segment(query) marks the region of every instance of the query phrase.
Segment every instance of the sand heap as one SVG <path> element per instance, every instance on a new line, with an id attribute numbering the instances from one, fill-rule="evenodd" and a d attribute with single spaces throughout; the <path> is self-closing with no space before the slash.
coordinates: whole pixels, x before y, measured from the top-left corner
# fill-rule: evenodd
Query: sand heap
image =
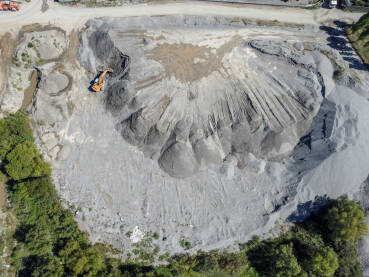
<path id="1" fill-rule="evenodd" d="M 259 158 L 270 160 L 279 160 L 289 155 L 310 126 L 313 118 L 317 113 L 327 89 L 331 87 L 333 68 L 327 57 L 317 51 L 304 51 L 303 45 L 284 42 L 279 39 L 255 39 L 248 35 L 236 32 L 229 26 L 230 32 L 222 38 L 216 31 L 206 33 L 200 30 L 182 29 L 179 36 L 178 29 L 171 29 L 171 24 L 176 24 L 160 18 L 148 18 L 135 27 L 135 21 L 109 20 L 97 20 L 92 22 L 85 33 L 80 53 L 85 66 L 91 70 L 111 65 L 115 70 L 114 76 L 109 80 L 105 91 L 106 107 L 121 119 L 117 127 L 124 139 L 145 153 L 145 155 L 158 160 L 161 168 L 173 177 L 189 177 L 200 169 L 205 169 L 212 164 L 220 164 L 227 156 L 250 153 Z M 194 27 L 198 22 L 192 18 L 193 22 L 187 22 L 186 28 Z M 129 73 L 122 71 L 128 64 L 130 58 Z M 215 19 L 211 22 L 205 22 L 210 26 L 217 23 Z M 167 29 L 158 29 L 164 23 Z M 242 167 L 242 162 L 239 158 L 238 164 Z"/>

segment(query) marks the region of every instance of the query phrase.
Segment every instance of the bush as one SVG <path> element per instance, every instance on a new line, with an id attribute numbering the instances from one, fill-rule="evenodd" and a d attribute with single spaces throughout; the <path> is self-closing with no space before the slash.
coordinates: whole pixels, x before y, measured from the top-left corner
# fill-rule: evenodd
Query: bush
<path id="1" fill-rule="evenodd" d="M 30 142 L 26 142 L 19 144 L 10 152 L 6 156 L 6 161 L 7 163 L 5 167 L 7 174 L 13 179 L 17 181 L 31 177 L 38 177 L 52 174 L 51 173 L 51 169 L 49 165 L 44 161 L 42 155 L 38 154 L 38 150 L 34 144 Z"/>
<path id="2" fill-rule="evenodd" d="M 354 242 L 361 238 L 362 236 L 368 232 L 368 228 L 366 222 L 365 214 L 361 206 L 359 206 L 356 202 L 348 200 L 346 197 L 335 202 L 329 210 L 327 214 L 327 218 L 328 228 L 330 232 L 329 236 L 332 241 L 340 241 L 344 240 Z"/>
<path id="3" fill-rule="evenodd" d="M 300 275 L 301 270 L 302 270 L 300 265 L 299 264 L 297 259 L 293 253 L 293 245 L 294 244 L 290 243 L 288 244 L 280 245 L 278 249 L 276 250 L 275 259 L 275 270 L 274 275 L 278 277 L 291 277 Z"/>
<path id="4" fill-rule="evenodd" d="M 33 142 L 34 140 L 33 136 L 32 131 L 29 127 L 28 120 L 24 114 L 20 112 L 13 115 L 10 115 L 0 120 L 0 161 L 5 159 L 6 154 L 10 151 L 17 145 L 24 142 Z"/>
<path id="5" fill-rule="evenodd" d="M 363 275 L 361 267 L 359 260 L 358 251 L 355 244 L 345 241 L 339 243 L 335 245 L 335 248 L 339 258 L 339 267 L 335 273 L 335 276 L 343 276 L 358 277 L 362 277 Z"/>
<path id="6" fill-rule="evenodd" d="M 310 272 L 317 276 L 321 276 L 328 277 L 333 276 L 336 270 L 338 269 L 339 265 L 338 261 L 338 257 L 334 250 L 330 247 L 326 247 L 321 249 L 312 257 L 311 262 Z"/>
<path id="7" fill-rule="evenodd" d="M 341 79 L 344 73 L 344 69 L 342 68 L 338 68 L 340 69 L 335 70 L 333 74 L 333 78 L 334 80 L 338 80 Z"/>

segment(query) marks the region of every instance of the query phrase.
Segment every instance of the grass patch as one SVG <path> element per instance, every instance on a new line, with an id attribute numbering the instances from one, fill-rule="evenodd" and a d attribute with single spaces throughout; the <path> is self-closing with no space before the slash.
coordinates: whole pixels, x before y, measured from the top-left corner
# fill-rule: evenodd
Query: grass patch
<path id="1" fill-rule="evenodd" d="M 187 241 L 184 239 L 183 238 L 180 242 L 181 247 L 186 250 L 190 249 L 192 246 L 191 242 Z"/>
<path id="2" fill-rule="evenodd" d="M 240 23 L 241 21 L 241 19 L 239 18 L 233 18 L 231 21 L 231 23 Z"/>
<path id="3" fill-rule="evenodd" d="M 302 24 L 293 23 L 281 22 L 277 20 L 257 20 L 256 23 L 256 25 L 261 26 L 266 26 L 271 27 L 276 26 L 280 27 L 297 28 L 302 28 L 305 26 Z"/>

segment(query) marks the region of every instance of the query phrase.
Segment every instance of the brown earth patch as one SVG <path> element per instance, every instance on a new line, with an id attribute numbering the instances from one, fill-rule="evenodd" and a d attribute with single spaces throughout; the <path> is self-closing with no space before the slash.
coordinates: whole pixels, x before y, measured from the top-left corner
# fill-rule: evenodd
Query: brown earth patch
<path id="1" fill-rule="evenodd" d="M 29 78 L 30 82 L 30 86 L 24 91 L 24 96 L 22 104 L 22 108 L 26 108 L 31 102 L 37 87 L 38 75 L 37 70 L 33 70 L 30 74 Z"/>
<path id="2" fill-rule="evenodd" d="M 5 33 L 0 39 L 0 48 L 1 52 L 0 61 L 0 98 L 2 93 L 4 89 L 6 82 L 7 70 L 7 66 L 9 62 L 14 51 L 15 45 L 15 41 L 12 37 L 10 33 Z"/>
<path id="3" fill-rule="evenodd" d="M 80 44 L 79 35 L 78 31 L 74 30 L 73 29 L 70 33 L 69 38 L 69 44 L 67 49 L 64 55 L 64 63 L 70 62 L 75 68 L 79 68 L 79 67 L 76 61 L 78 52 L 79 44 Z"/>
<path id="4" fill-rule="evenodd" d="M 149 57 L 163 65 L 168 76 L 174 75 L 176 79 L 187 82 L 191 82 L 210 75 L 211 73 L 219 68 L 219 60 L 216 55 L 212 54 L 209 47 L 198 46 L 186 43 L 180 44 L 173 44 L 163 43 L 165 44 L 160 44 L 149 52 Z"/>
<path id="5" fill-rule="evenodd" d="M 217 49 L 214 54 L 209 47 L 195 45 L 186 43 L 178 44 L 170 44 L 166 43 L 160 44 L 149 52 L 149 57 L 154 60 L 162 64 L 165 69 L 167 75 L 174 75 L 176 79 L 186 82 L 191 82 L 208 76 L 213 72 L 219 70 L 222 66 L 222 59 L 226 53 L 230 52 L 236 46 L 242 42 L 242 39 L 239 35 L 234 36 L 227 42 Z"/>
<path id="6" fill-rule="evenodd" d="M 7 195 L 6 193 L 5 184 L 1 182 L 0 183 L 0 210 L 1 210 L 5 207 Z"/>

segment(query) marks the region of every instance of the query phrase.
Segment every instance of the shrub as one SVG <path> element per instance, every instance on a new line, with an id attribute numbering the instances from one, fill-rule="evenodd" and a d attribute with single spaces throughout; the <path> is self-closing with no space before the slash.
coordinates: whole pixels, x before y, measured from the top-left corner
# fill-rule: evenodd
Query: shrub
<path id="1" fill-rule="evenodd" d="M 187 241 L 184 239 L 183 238 L 180 242 L 181 247 L 187 250 L 191 248 L 192 244 L 191 246 L 191 242 Z"/>
<path id="2" fill-rule="evenodd" d="M 6 156 L 6 160 L 7 164 L 5 167 L 7 173 L 12 179 L 16 180 L 20 180 L 25 179 L 31 177 L 38 177 L 52 174 L 51 173 L 51 170 L 49 165 L 44 161 L 42 155 L 39 154 L 37 148 L 33 143 L 29 142 L 26 142 L 19 144 L 10 152 Z"/>
<path id="3" fill-rule="evenodd" d="M 339 266 L 338 259 L 338 257 L 334 250 L 330 247 L 326 247 L 321 249 L 312 257 L 310 265 L 311 265 L 310 272 L 317 276 L 328 277 L 333 276 L 335 272 Z"/>
<path id="4" fill-rule="evenodd" d="M 334 71 L 333 76 L 334 80 L 338 80 L 343 76 L 344 70 L 343 68 L 339 68 L 339 69 Z"/>
<path id="5" fill-rule="evenodd" d="M 291 243 L 289 244 L 284 244 L 280 245 L 278 249 L 276 250 L 275 259 L 275 273 L 274 275 L 278 277 L 289 277 L 296 276 L 300 275 L 301 270 L 302 270 L 300 265 L 299 264 L 297 259 L 293 253 L 293 244 Z"/>
<path id="6" fill-rule="evenodd" d="M 335 247 L 337 253 L 339 258 L 339 267 L 335 273 L 335 276 L 343 276 L 362 277 L 363 275 L 361 267 L 359 260 L 358 251 L 355 245 L 351 242 L 343 241 L 344 242 L 339 242 Z"/>
<path id="7" fill-rule="evenodd" d="M 361 206 L 359 206 L 356 202 L 348 200 L 346 197 L 335 202 L 329 210 L 327 214 L 327 218 L 328 228 L 330 232 L 329 236 L 332 241 L 340 241 L 344 240 L 353 242 L 359 239 L 368 232 L 368 228 L 366 222 L 365 214 Z"/>
<path id="8" fill-rule="evenodd" d="M 29 127 L 28 120 L 24 114 L 20 112 L 13 115 L 10 115 L 0 120 L 0 160 L 4 160 L 7 153 L 11 150 L 17 145 L 24 142 L 34 142 L 32 131 Z"/>

